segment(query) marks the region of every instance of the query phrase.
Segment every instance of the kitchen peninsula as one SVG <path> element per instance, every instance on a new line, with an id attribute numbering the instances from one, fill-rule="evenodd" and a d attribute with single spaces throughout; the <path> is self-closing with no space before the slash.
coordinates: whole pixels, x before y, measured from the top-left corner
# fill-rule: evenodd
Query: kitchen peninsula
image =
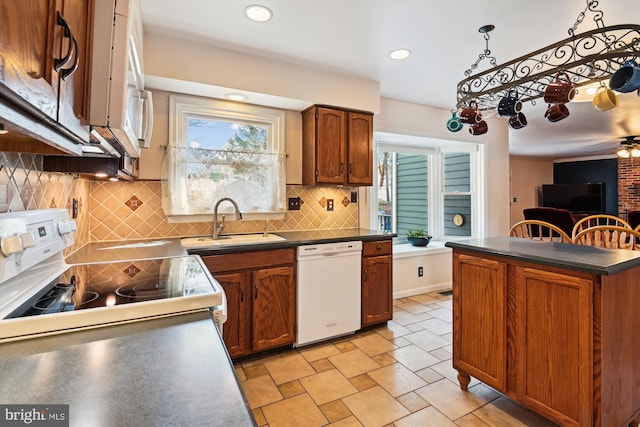
<path id="1" fill-rule="evenodd" d="M 640 300 L 640 287 L 637 282 L 640 272 L 640 253 L 624 250 L 610 250 L 572 244 L 534 241 L 507 237 L 481 239 L 446 243 L 453 249 L 453 361 L 462 390 L 466 390 L 472 376 L 546 417 L 564 426 L 637 426 L 640 410 L 640 342 L 637 338 L 640 322 L 637 305 Z"/>

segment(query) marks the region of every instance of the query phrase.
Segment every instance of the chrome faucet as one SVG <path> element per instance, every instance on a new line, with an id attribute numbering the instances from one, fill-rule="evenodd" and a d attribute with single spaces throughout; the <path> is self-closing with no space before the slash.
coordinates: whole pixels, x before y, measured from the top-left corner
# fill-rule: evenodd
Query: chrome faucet
<path id="1" fill-rule="evenodd" d="M 217 201 L 214 208 L 213 229 L 212 239 L 217 240 L 220 234 L 223 230 L 225 226 L 225 215 L 222 216 L 222 220 L 220 224 L 218 224 L 218 208 L 222 201 L 229 201 L 234 206 L 235 212 L 236 220 L 242 220 L 242 215 L 236 202 L 232 199 L 228 197 L 224 197 Z"/>

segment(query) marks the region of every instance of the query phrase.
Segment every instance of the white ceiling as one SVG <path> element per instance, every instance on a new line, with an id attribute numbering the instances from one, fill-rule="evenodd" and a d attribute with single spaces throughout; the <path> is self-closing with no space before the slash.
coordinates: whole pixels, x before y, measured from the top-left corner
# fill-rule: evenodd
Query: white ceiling
<path id="1" fill-rule="evenodd" d="M 586 7 L 586 0 L 141 0 L 145 32 L 171 33 L 186 40 L 193 39 L 219 47 L 344 74 L 380 82 L 381 97 L 450 109 L 456 104 L 456 84 L 465 77 L 464 72 L 485 48 L 485 40 L 478 30 L 482 25 L 493 24 L 496 28 L 490 35 L 489 48 L 499 64 L 521 56 L 568 37 L 567 31 Z M 620 106 L 609 112 L 598 112 L 588 103 L 569 103 L 570 117 L 556 124 L 544 121 L 545 103 L 525 104 L 523 111 L 528 119 L 528 126 L 519 130 L 510 130 L 510 153 L 516 155 L 537 155 L 561 158 L 612 153 L 625 135 L 640 135 L 640 97 L 635 93 L 619 95 Z M 640 0 L 601 0 L 598 7 L 604 14 L 604 25 L 640 24 Z M 243 14 L 244 7 L 256 2 L 273 10 L 274 17 L 266 23 L 252 23 Z M 392 61 L 387 54 L 395 48 L 408 48 L 413 53 L 406 61 Z M 587 13 L 576 34 L 596 28 L 591 11 Z M 478 70 L 491 68 L 487 61 L 482 61 Z"/>

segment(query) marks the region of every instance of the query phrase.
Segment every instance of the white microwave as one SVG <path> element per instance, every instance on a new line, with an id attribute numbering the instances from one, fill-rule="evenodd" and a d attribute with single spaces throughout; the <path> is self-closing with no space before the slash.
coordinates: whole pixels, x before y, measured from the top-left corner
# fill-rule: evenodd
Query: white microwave
<path id="1" fill-rule="evenodd" d="M 95 12 L 91 88 L 90 123 L 93 135 L 113 145 L 117 151 L 124 151 L 133 158 L 140 157 L 141 148 L 149 148 L 153 122 L 153 108 L 151 92 L 144 89 L 144 78 L 142 56 L 142 21 L 139 0 L 94 0 Z"/>

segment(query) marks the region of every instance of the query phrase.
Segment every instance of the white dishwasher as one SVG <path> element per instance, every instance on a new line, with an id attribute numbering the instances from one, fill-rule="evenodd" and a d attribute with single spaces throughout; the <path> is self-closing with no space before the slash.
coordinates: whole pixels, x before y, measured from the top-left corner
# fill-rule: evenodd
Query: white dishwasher
<path id="1" fill-rule="evenodd" d="M 306 345 L 332 337 L 349 334 L 361 328 L 361 263 L 362 241 L 345 242 L 300 246 L 297 252 L 297 339 L 295 346 Z"/>

